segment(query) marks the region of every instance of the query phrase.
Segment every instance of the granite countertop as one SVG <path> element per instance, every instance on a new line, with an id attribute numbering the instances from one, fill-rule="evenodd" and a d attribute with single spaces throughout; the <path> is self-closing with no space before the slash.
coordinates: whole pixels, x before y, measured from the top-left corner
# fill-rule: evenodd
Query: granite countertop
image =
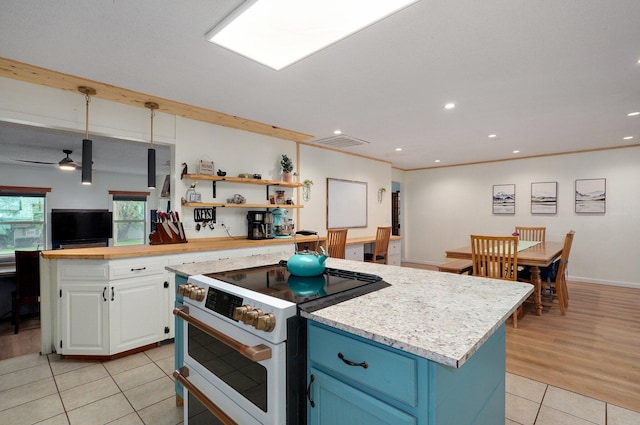
<path id="1" fill-rule="evenodd" d="M 425 358 L 447 366 L 461 367 L 533 291 L 533 286 L 526 283 L 504 281 L 418 269 L 329 258 L 326 265 L 330 267 L 377 274 L 392 286 L 311 313 L 301 312 L 304 317 Z M 184 276 L 272 264 L 289 257 L 290 253 L 284 252 L 232 259 L 168 267 L 168 270 Z"/>

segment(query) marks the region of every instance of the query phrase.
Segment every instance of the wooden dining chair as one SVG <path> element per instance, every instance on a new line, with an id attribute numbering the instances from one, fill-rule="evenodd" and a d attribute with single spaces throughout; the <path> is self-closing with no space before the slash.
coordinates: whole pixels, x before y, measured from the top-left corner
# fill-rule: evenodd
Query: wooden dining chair
<path id="1" fill-rule="evenodd" d="M 387 264 L 388 248 L 392 227 L 377 227 L 376 237 L 374 245 L 373 253 L 365 253 L 364 258 L 366 262 L 370 262 L 377 263 Z"/>
<path id="2" fill-rule="evenodd" d="M 514 236 L 495 236 L 471 235 L 472 273 L 475 276 L 485 277 L 504 280 L 513 281 L 517 281 L 517 267 L 518 237 Z M 514 312 L 512 316 L 513 327 L 517 328 L 517 324 L 518 316 L 521 310 L 521 305 Z"/>
<path id="3" fill-rule="evenodd" d="M 327 250 L 330 258 L 338 258 L 345 259 L 345 251 L 347 235 L 348 229 L 329 229 L 327 233 Z"/>
<path id="4" fill-rule="evenodd" d="M 553 306 L 558 305 L 560 309 L 561 315 L 565 315 L 565 311 L 568 307 L 568 301 L 569 297 L 566 282 L 566 274 L 569 257 L 575 233 L 576 231 L 572 230 L 565 235 L 563 249 L 560 258 L 550 266 L 542 269 L 540 273 L 541 280 L 546 281 L 547 285 L 546 291 L 549 301 L 543 301 L 542 304 L 548 306 Z M 557 300 L 557 304 L 553 302 Z"/>
<path id="5" fill-rule="evenodd" d="M 21 306 L 25 304 L 35 304 L 40 302 L 40 274 L 39 263 L 40 251 L 15 251 L 16 277 L 16 289 L 12 293 L 12 316 L 14 323 L 14 334 L 18 333 L 19 329 L 21 310 Z"/>
<path id="6" fill-rule="evenodd" d="M 545 242 L 546 227 L 528 227 L 516 226 L 515 231 L 518 235 L 519 240 L 534 241 L 538 241 Z"/>

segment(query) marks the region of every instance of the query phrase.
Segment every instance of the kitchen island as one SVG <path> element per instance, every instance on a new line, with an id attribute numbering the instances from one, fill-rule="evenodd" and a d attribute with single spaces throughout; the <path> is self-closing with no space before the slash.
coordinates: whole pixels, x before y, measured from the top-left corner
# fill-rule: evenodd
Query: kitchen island
<path id="1" fill-rule="evenodd" d="M 443 424 L 494 424 L 504 421 L 505 321 L 533 290 L 528 284 L 329 258 L 326 265 L 330 267 L 375 274 L 383 278 L 391 286 L 310 313 L 302 311 L 301 315 L 309 321 L 309 351 L 307 380 L 315 407 L 309 409 L 309 423 L 317 424 L 336 419 L 335 412 L 358 411 L 348 419 L 351 423 L 370 423 L 372 416 L 383 423 Z M 272 264 L 288 257 L 284 252 L 251 257 L 168 267 L 183 283 L 188 276 Z M 355 367 L 342 371 L 330 362 L 337 361 L 330 351 L 342 346 L 355 347 L 354 352 L 365 353 L 370 359 L 373 382 L 357 374 L 367 369 Z M 374 364 L 384 362 L 384 367 L 376 371 Z M 180 342 L 176 336 L 176 350 L 180 351 Z"/>

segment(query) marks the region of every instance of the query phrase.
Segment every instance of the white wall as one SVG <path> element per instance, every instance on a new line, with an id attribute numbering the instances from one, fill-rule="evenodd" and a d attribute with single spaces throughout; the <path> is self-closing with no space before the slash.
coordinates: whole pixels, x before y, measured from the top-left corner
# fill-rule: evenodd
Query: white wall
<path id="1" fill-rule="evenodd" d="M 309 179 L 314 181 L 311 200 L 303 203 L 300 189 L 286 188 L 285 193 L 297 204 L 303 204 L 305 208 L 289 210 L 289 217 L 293 218 L 297 229 L 317 230 L 321 236 L 326 234 L 326 177 L 363 181 L 368 183 L 368 227 L 351 230 L 350 236 L 372 236 L 377 226 L 390 224 L 390 164 L 300 144 L 300 158 L 297 157 L 297 144 L 289 141 L 165 114 L 159 112 L 154 122 L 154 142 L 174 147 L 171 171 L 171 207 L 180 212 L 188 239 L 223 237 L 228 235 L 219 223 L 224 223 L 232 236 L 245 237 L 247 232 L 246 208 L 217 208 L 217 223 L 214 227 L 196 231 L 193 219 L 193 207 L 181 207 L 181 200 L 192 182 L 180 179 L 182 164 L 186 163 L 189 173 L 196 173 L 199 160 L 213 161 L 216 169 L 222 169 L 230 176 L 236 176 L 240 173 L 260 173 L 263 179 L 280 180 L 280 155 L 287 154 L 301 174 L 300 180 Z M 82 95 L 0 77 L 0 120 L 81 132 L 85 129 L 85 101 Z M 65 175 L 55 168 L 39 167 L 23 167 L 19 179 L 14 168 L 1 166 L 0 171 L 0 184 L 54 187 L 49 206 L 55 208 L 106 208 L 108 190 L 147 191 L 145 176 L 111 176 L 94 171 L 93 184 L 89 187 L 80 185 L 79 175 Z M 93 98 L 91 105 L 91 134 L 101 135 L 148 143 L 149 119 L 148 110 Z M 196 187 L 204 202 L 222 202 L 237 193 L 246 197 L 248 203 L 267 204 L 267 195 L 265 186 L 220 182 L 216 184 L 216 199 L 212 194 L 212 182 L 198 181 Z M 152 191 L 150 206 L 154 207 L 164 178 L 162 174 L 157 178 L 158 188 Z M 381 187 L 388 188 L 382 204 L 377 204 L 377 191 Z M 157 199 L 158 208 L 166 209 L 166 199 Z M 271 194 L 279 188 L 270 187 Z"/>
<path id="2" fill-rule="evenodd" d="M 483 164 L 406 172 L 404 176 L 405 226 L 405 260 L 437 265 L 445 259 L 445 249 L 469 245 L 469 234 L 512 234 L 516 225 L 547 227 L 547 239 L 561 241 L 569 230 L 574 229 L 576 233 L 570 259 L 569 272 L 571 278 L 588 282 L 617 284 L 640 287 L 640 279 L 635 262 L 640 252 L 638 245 L 640 238 L 640 147 Z M 575 179 L 606 178 L 607 195 L 606 214 L 575 214 L 574 209 L 574 187 Z M 558 181 L 558 212 L 554 215 L 533 215 L 530 211 L 530 194 L 531 182 Z M 496 184 L 516 184 L 516 215 L 493 215 L 491 206 L 492 188 Z"/>

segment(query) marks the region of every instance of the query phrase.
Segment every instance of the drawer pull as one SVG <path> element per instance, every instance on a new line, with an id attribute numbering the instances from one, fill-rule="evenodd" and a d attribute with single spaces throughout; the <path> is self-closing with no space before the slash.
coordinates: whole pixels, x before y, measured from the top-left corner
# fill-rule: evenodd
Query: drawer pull
<path id="1" fill-rule="evenodd" d="M 315 408 L 315 403 L 311 397 L 311 386 L 315 379 L 315 375 L 311 374 L 309 383 L 307 389 L 307 397 L 309 401 L 312 408 Z"/>
<path id="2" fill-rule="evenodd" d="M 146 270 L 146 267 L 142 267 L 140 268 L 131 268 L 131 272 L 138 271 L 142 271 Z"/>
<path id="3" fill-rule="evenodd" d="M 357 363 L 349 360 L 345 358 L 343 354 L 340 351 L 338 354 L 338 358 L 344 362 L 346 364 L 350 366 L 359 366 L 365 368 L 363 369 L 367 369 L 368 368 L 368 364 L 365 362 Z"/>

